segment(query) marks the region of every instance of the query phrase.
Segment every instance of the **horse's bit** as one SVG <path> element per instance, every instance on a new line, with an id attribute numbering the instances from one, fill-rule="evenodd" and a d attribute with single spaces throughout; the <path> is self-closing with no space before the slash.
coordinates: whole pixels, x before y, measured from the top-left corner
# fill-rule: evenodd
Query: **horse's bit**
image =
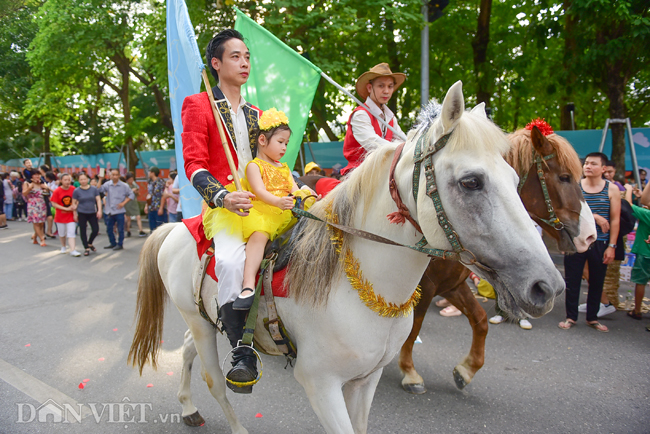
<path id="1" fill-rule="evenodd" d="M 534 151 L 534 156 L 533 165 L 537 165 L 537 173 L 543 193 L 547 210 L 550 218 L 546 219 L 536 216 L 539 220 L 559 231 L 564 229 L 564 225 L 557 216 L 554 210 L 548 190 L 542 165 L 542 162 L 556 157 L 555 153 L 550 154 L 542 158 L 538 153 Z M 518 192 L 520 195 L 528 176 L 529 172 L 526 172 L 521 179 L 518 185 Z"/>

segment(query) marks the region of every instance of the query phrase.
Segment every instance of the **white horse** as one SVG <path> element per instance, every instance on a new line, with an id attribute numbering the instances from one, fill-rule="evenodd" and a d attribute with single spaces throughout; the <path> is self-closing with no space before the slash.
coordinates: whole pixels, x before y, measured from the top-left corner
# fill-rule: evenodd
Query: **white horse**
<path id="1" fill-rule="evenodd" d="M 332 231 L 320 222 L 310 221 L 304 225 L 302 236 L 297 242 L 288 270 L 289 298 L 276 298 L 277 310 L 299 352 L 293 374 L 303 387 L 318 418 L 328 433 L 365 433 L 372 400 L 383 369 L 399 351 L 412 327 L 412 316 L 407 308 L 402 311 L 405 315 L 393 317 L 380 316 L 361 301 L 359 292 L 352 287 L 342 259 L 348 251 L 359 262 L 357 267 L 376 295 L 383 297 L 383 305 L 401 306 L 409 301 L 430 259 L 425 255 L 402 247 L 390 246 L 347 235 L 343 235 L 340 255 L 332 244 Z M 426 194 L 425 170 L 422 166 L 417 201 L 413 198 L 414 147 L 417 139 L 425 134 L 424 146 L 432 146 L 442 135 L 452 132 L 448 143 L 433 159 L 439 193 L 447 215 L 466 249 L 493 271 L 487 272 L 473 264 L 468 267 L 490 280 L 515 317 L 540 316 L 551 310 L 555 296 L 564 289 L 564 281 L 554 266 L 517 193 L 517 175 L 502 157 L 509 145 L 502 131 L 486 118 L 482 105 L 465 113 L 461 82 L 457 82 L 449 90 L 441 107 L 432 105 L 422 114 L 419 127 L 411 133 L 394 172 L 401 197 L 421 227 L 431 248 L 450 249 L 437 217 L 433 202 Z M 219 365 L 214 328 L 197 313 L 192 294 L 192 273 L 198 266 L 195 243 L 183 223 L 160 227 L 146 242 L 141 255 L 137 310 L 138 322 L 129 360 L 141 368 L 150 359 L 154 365 L 162 331 L 165 287 L 189 327 L 183 350 L 184 367 L 179 395 L 186 423 L 195 424 L 202 420 L 192 402 L 189 387 L 189 369 L 197 351 L 203 365 L 205 381 L 224 411 L 233 433 L 247 432 L 237 419 L 227 398 L 224 377 Z M 396 147 L 386 147 L 369 154 L 364 163 L 324 199 L 311 209 L 319 217 L 334 216 L 342 224 L 372 232 L 400 243 L 413 245 L 422 238 L 409 223 L 399 225 L 388 223 L 386 215 L 396 210 L 389 194 L 389 167 Z"/>

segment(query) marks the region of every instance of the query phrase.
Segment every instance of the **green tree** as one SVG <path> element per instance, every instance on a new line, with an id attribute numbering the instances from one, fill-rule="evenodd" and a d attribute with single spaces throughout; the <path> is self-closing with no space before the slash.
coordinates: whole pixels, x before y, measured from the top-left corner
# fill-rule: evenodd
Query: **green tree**
<path id="1" fill-rule="evenodd" d="M 49 128 L 45 128 L 44 122 L 40 119 L 31 119 L 24 116 L 25 104 L 29 90 L 33 85 L 35 80 L 26 58 L 29 45 L 36 34 L 38 28 L 32 18 L 38 7 L 38 3 L 32 1 L 10 0 L 1 0 L 0 5 L 0 17 L 3 21 L 0 32 L 0 155 L 6 159 L 36 155 L 42 152 L 48 152 L 49 144 Z"/>
<path id="2" fill-rule="evenodd" d="M 573 61 L 573 67 L 582 71 L 587 71 L 593 78 L 595 85 L 607 96 L 609 117 L 615 119 L 622 119 L 628 117 L 628 110 L 625 99 L 630 91 L 629 84 L 642 71 L 646 71 L 638 78 L 647 77 L 647 71 L 650 65 L 650 4 L 644 0 L 622 0 L 614 2 L 606 0 L 566 0 L 566 10 L 570 20 L 577 21 L 579 30 L 572 33 L 580 55 Z M 613 124 L 612 129 L 613 150 L 611 158 L 618 167 L 624 167 L 625 155 L 625 132 L 623 124 Z M 634 97 L 647 96 L 647 91 L 633 92 Z"/>
<path id="3" fill-rule="evenodd" d="M 82 100 L 93 99 L 99 82 L 118 97 L 121 105 L 122 131 L 114 135 L 113 141 L 125 144 L 125 155 L 130 163 L 129 170 L 134 170 L 138 160 L 136 152 L 137 146 L 143 143 L 143 131 L 137 128 L 144 125 L 150 126 L 152 121 L 132 123 L 135 112 L 142 113 L 141 107 L 133 111 L 132 94 L 134 88 L 142 90 L 139 84 L 146 86 L 158 105 L 158 118 L 164 127 L 172 128 L 168 105 L 158 82 L 152 72 L 143 67 L 152 67 L 152 61 L 145 55 L 141 62 L 141 49 L 143 41 L 147 41 L 154 35 L 159 36 L 160 29 L 152 29 L 151 23 L 159 23 L 160 2 L 152 3 L 154 10 L 147 9 L 147 5 L 137 1 L 124 1 L 111 3 L 109 7 L 99 0 L 48 0 L 40 9 L 37 19 L 39 31 L 31 46 L 29 61 L 38 77 L 50 89 L 67 92 L 69 98 L 77 94 L 82 94 Z M 97 103 L 102 98 L 94 98 Z"/>

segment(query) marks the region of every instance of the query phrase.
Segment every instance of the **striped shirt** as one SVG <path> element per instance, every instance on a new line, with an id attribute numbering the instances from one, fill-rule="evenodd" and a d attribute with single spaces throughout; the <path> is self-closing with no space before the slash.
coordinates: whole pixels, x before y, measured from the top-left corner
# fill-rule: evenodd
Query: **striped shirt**
<path id="1" fill-rule="evenodd" d="M 587 203 L 592 213 L 597 214 L 604 218 L 610 223 L 610 210 L 609 187 L 610 181 L 605 180 L 605 186 L 599 193 L 588 193 L 582 188 L 582 184 L 580 183 L 582 192 Z M 609 233 L 604 233 L 599 225 L 596 223 L 597 235 L 597 240 L 609 242 Z"/>

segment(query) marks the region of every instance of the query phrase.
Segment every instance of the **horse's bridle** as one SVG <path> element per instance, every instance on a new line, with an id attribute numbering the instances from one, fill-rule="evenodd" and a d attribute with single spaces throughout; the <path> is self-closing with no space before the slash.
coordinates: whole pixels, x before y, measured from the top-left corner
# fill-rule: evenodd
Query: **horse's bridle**
<path id="1" fill-rule="evenodd" d="M 545 179 L 542 163 L 556 157 L 556 153 L 552 153 L 546 156 L 542 157 L 535 151 L 533 151 L 534 155 L 533 165 L 537 165 L 537 173 L 542 189 L 547 210 L 549 214 L 548 220 L 535 215 L 536 218 L 559 231 L 564 229 L 564 225 L 557 216 L 554 210 Z M 518 185 L 518 193 L 520 195 L 529 173 L 527 171 L 522 177 Z"/>
<path id="2" fill-rule="evenodd" d="M 416 144 L 414 153 L 413 196 L 416 202 L 419 188 L 420 164 L 424 161 L 427 195 L 433 200 L 439 223 L 445 234 L 453 250 L 438 249 L 425 247 L 428 243 L 425 237 L 413 246 L 399 243 L 369 232 L 323 220 L 308 212 L 295 207 L 291 211 L 296 215 L 320 221 L 349 234 L 373 241 L 385 244 L 404 247 L 426 254 L 433 258 L 455 260 L 466 266 L 475 265 L 489 272 L 494 272 L 494 270 L 478 261 L 475 254 L 462 246 L 457 234 L 448 220 L 438 193 L 433 164 L 433 155 L 446 145 L 453 131 L 439 138 L 433 146 L 429 146 L 426 150 L 422 152 L 422 143 L 426 135 L 423 131 Z M 418 231 L 422 233 L 419 224 L 412 218 L 407 206 L 401 200 L 394 176 L 395 168 L 400 157 L 405 144 L 403 143 L 396 148 L 391 166 L 389 177 L 389 187 L 391 195 L 398 208 L 398 213 L 411 222 Z M 462 252 L 470 255 L 471 259 L 467 262 L 461 257 Z"/>
<path id="3" fill-rule="evenodd" d="M 453 250 L 423 248 L 427 243 L 425 236 L 416 245 L 422 247 L 422 251 L 432 257 L 453 260 L 457 261 L 466 266 L 476 265 L 488 271 L 494 271 L 489 267 L 480 263 L 473 252 L 463 247 L 458 235 L 449 221 L 445 212 L 438 192 L 433 161 L 434 154 L 445 147 L 453 131 L 453 130 L 441 137 L 432 145 L 423 150 L 422 145 L 427 133 L 423 132 L 416 143 L 414 154 L 413 189 L 413 197 L 416 203 L 419 190 L 419 183 L 422 161 L 424 165 L 426 182 L 426 195 L 431 198 L 435 208 L 439 224 Z M 394 170 L 400 157 L 404 144 L 402 144 L 396 150 L 391 168 L 389 180 L 389 185 L 391 196 L 398 206 L 399 212 L 415 226 L 418 231 L 422 233 L 419 225 L 410 217 L 410 213 L 399 197 L 394 176 Z M 462 252 L 471 255 L 471 260 L 465 261 L 461 256 Z"/>

